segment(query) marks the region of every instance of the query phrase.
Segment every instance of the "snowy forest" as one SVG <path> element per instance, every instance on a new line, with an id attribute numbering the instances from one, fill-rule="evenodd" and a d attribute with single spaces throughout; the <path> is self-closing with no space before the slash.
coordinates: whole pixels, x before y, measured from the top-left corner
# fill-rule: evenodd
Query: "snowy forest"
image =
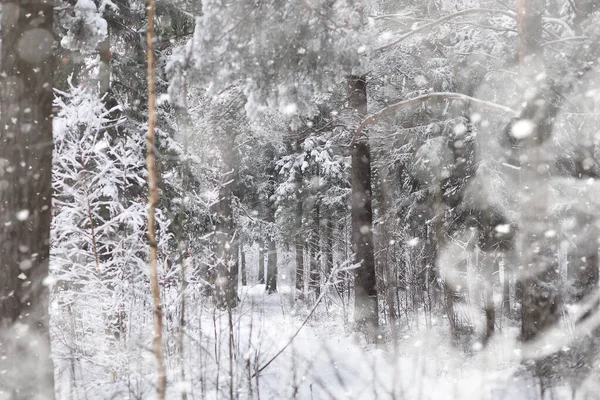
<path id="1" fill-rule="evenodd" d="M 191 399 L 600 400 L 600 68 L 600 0 L 1 0 L 0 17 L 0 400 Z"/>

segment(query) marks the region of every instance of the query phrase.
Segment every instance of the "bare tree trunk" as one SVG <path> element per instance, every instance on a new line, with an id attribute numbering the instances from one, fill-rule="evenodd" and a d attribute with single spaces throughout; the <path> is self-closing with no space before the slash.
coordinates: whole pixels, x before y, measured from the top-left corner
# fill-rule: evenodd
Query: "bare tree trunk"
<path id="1" fill-rule="evenodd" d="M 233 189 L 237 183 L 238 167 L 236 162 L 235 145 L 235 135 L 227 131 L 224 137 L 220 151 L 223 160 L 225 173 L 222 179 L 219 202 L 219 213 L 216 233 L 217 245 L 217 264 L 216 299 L 219 307 L 230 309 L 237 305 L 238 270 L 239 266 L 238 261 L 239 245 L 236 230 L 236 224 L 233 213 Z"/>
<path id="2" fill-rule="evenodd" d="M 110 46 L 110 34 L 108 30 L 107 35 L 105 39 L 99 43 L 98 47 L 98 51 L 100 60 L 99 65 L 99 72 L 98 76 L 99 84 L 99 91 L 101 96 L 109 92 L 110 88 L 110 61 L 111 57 Z"/>
<path id="3" fill-rule="evenodd" d="M 295 181 L 296 187 L 296 205 L 295 222 L 296 230 L 294 239 L 296 268 L 296 289 L 303 292 L 304 288 L 304 240 L 302 228 L 303 226 L 303 200 L 302 196 L 303 188 L 303 180 L 301 171 L 296 171 Z M 300 149 L 299 140 L 297 146 L 297 151 Z"/>
<path id="4" fill-rule="evenodd" d="M 397 287 L 397 279 L 389 262 L 389 250 L 391 245 L 390 241 L 392 236 L 389 227 L 390 223 L 390 219 L 388 215 L 390 204 L 388 178 L 389 171 L 385 166 L 379 170 L 380 180 L 380 212 L 382 220 L 380 238 L 381 236 L 381 257 L 380 261 L 382 277 L 384 283 L 383 285 L 385 292 L 389 322 L 393 329 L 398 318 L 397 309 L 395 302 Z"/>
<path id="5" fill-rule="evenodd" d="M 149 203 L 148 234 L 150 246 L 149 265 L 149 273 L 154 305 L 154 333 L 153 348 L 157 366 L 157 399 L 165 400 L 167 381 L 163 345 L 163 322 L 162 307 L 157 272 L 157 246 L 155 224 L 155 211 L 159 197 L 155 155 L 155 128 L 157 116 L 156 103 L 156 87 L 154 43 L 154 19 L 155 5 L 154 0 L 148 0 L 147 56 L 148 94 L 148 126 L 147 149 L 147 162 L 149 186 Z"/>
<path id="6" fill-rule="evenodd" d="M 224 184 L 221 190 L 219 205 L 219 221 L 217 224 L 216 236 L 217 242 L 217 259 L 216 300 L 218 307 L 230 309 L 237 305 L 238 257 L 238 244 L 235 235 L 235 224 L 233 216 L 231 184 Z M 229 174 L 226 174 L 224 181 L 230 180 Z"/>
<path id="7" fill-rule="evenodd" d="M 592 295 L 597 291 L 599 279 L 599 269 L 598 245 L 599 235 L 596 216 L 588 215 L 582 213 L 576 217 L 577 219 L 578 235 L 573 235 L 571 240 L 576 240 L 575 246 L 569 251 L 567 256 L 568 264 L 567 276 L 570 289 L 570 299 L 567 299 L 572 303 L 578 303 Z M 582 320 L 590 316 L 593 310 L 590 310 L 582 316 Z"/>
<path id="8" fill-rule="evenodd" d="M 351 203 L 352 225 L 352 245 L 355 256 L 355 263 L 361 264 L 359 268 L 355 269 L 355 316 L 356 330 L 363 333 L 368 341 L 375 341 L 379 324 L 374 254 L 373 245 L 371 191 L 371 152 L 368 137 L 364 136 L 355 138 L 351 152 L 351 180 L 352 192 Z M 349 76 L 347 81 L 350 93 L 349 104 L 357 119 L 363 118 L 367 113 L 367 102 L 366 81 L 364 77 L 354 76 Z"/>
<path id="9" fill-rule="evenodd" d="M 267 271 L 266 289 L 269 294 L 277 292 L 277 276 L 278 272 L 277 267 L 277 247 L 274 238 L 269 238 L 268 262 Z"/>
<path id="10" fill-rule="evenodd" d="M 498 264 L 498 259 L 497 255 L 493 253 L 483 254 L 483 266 L 485 274 L 484 289 L 484 308 L 486 323 L 486 328 L 483 340 L 483 345 L 487 344 L 492 337 L 495 331 L 496 315 L 493 295 L 494 281 L 494 273 Z"/>
<path id="11" fill-rule="evenodd" d="M 259 247 L 258 268 L 258 283 L 260 284 L 264 284 L 265 282 L 265 267 L 264 263 L 265 259 L 265 251 L 264 247 L 265 245 L 264 241 L 261 240 L 259 243 Z"/>
<path id="12" fill-rule="evenodd" d="M 506 257 L 503 261 L 503 281 L 502 304 L 502 312 L 505 317 L 510 317 L 511 310 L 510 303 L 510 272 L 506 264 Z"/>
<path id="13" fill-rule="evenodd" d="M 0 137 L 0 223 L 0 357 L 0 398 L 31 399 L 54 399 L 54 379 L 50 348 L 48 306 L 48 288 L 44 281 L 48 275 L 52 185 L 52 134 L 53 66 L 52 45 L 53 3 L 45 0 L 20 1 L 8 0 L 2 3 L 1 21 L 2 33 L 0 102 L 1 106 Z"/>
<path id="14" fill-rule="evenodd" d="M 329 210 L 328 217 L 325 221 L 324 228 L 324 247 L 325 267 L 324 269 L 326 280 L 330 275 L 334 265 L 333 252 L 333 243 L 334 229 L 333 214 L 333 210 Z"/>
<path id="15" fill-rule="evenodd" d="M 520 144 L 527 163 L 522 166 L 523 187 L 520 202 L 522 213 L 519 245 L 523 264 L 529 267 L 520 278 L 522 301 L 521 313 L 522 321 L 521 337 L 525 341 L 533 340 L 541 332 L 554 325 L 559 319 L 560 294 L 557 288 L 557 240 L 546 236 L 545 232 L 553 229 L 554 222 L 547 217 L 549 213 L 547 201 L 549 186 L 549 163 L 541 146 L 544 141 L 551 135 L 552 123 L 547 107 L 551 107 L 549 99 L 540 102 L 544 95 L 545 83 L 535 79 L 544 72 L 542 40 L 542 14 L 544 7 L 544 0 L 517 0 L 519 44 L 519 60 L 522 71 L 524 89 L 536 89 L 536 95 L 525 106 L 521 116 L 535 125 L 530 135 L 523 139 Z"/>
<path id="16" fill-rule="evenodd" d="M 241 274 L 241 282 L 243 286 L 247 286 L 247 275 L 246 264 L 245 255 L 244 244 L 241 240 L 240 243 L 240 254 Z"/>
<path id="17" fill-rule="evenodd" d="M 313 215 L 313 229 L 311 235 L 312 239 L 311 242 L 310 275 L 310 288 L 314 291 L 317 298 L 320 296 L 320 261 L 321 257 L 320 238 L 320 206 L 317 199 L 317 201 L 314 206 Z"/>
<path id="18" fill-rule="evenodd" d="M 276 205 L 272 199 L 272 197 L 275 192 L 275 178 L 277 174 L 275 163 L 276 154 L 274 148 L 268 148 L 266 152 L 266 157 L 269 161 L 269 164 L 266 169 L 266 174 L 269 178 L 269 182 L 267 192 L 268 193 L 267 198 L 268 200 L 266 214 L 266 220 L 273 228 L 275 224 Z M 278 272 L 277 247 L 274 231 L 268 234 L 268 259 L 267 266 L 266 289 L 269 294 L 277 292 L 277 276 Z"/>

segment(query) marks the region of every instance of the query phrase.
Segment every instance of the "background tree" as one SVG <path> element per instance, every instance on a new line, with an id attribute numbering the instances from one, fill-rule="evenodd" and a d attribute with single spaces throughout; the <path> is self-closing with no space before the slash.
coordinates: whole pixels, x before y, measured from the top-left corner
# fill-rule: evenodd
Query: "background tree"
<path id="1" fill-rule="evenodd" d="M 53 2 L 40 0 L 31 2 L 9 1 L 2 3 L 2 47 L 0 65 L 2 84 L 0 95 L 1 112 L 0 133 L 0 177 L 2 184 L 0 191 L 0 305 L 0 366 L 4 372 L 0 378 L 0 393 L 7 397 L 54 399 L 54 374 L 50 351 L 48 301 L 48 267 L 49 263 L 52 184 L 52 142 L 53 34 Z"/>

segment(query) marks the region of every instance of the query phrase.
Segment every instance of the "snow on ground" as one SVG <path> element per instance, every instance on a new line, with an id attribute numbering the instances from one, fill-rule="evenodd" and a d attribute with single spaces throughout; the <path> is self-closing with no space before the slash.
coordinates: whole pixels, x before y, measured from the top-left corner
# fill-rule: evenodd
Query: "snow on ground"
<path id="1" fill-rule="evenodd" d="M 328 317 L 325 307 L 320 307 L 316 315 L 301 330 L 290 346 L 253 380 L 253 386 L 259 381 L 259 391 L 254 387 L 250 389 L 246 379 L 238 373 L 236 386 L 238 398 L 285 399 L 359 399 L 470 400 L 539 399 L 539 389 L 534 381 L 513 378 L 520 367 L 518 355 L 514 348 L 514 332 L 491 343 L 490 350 L 469 357 L 461 350 L 450 347 L 446 328 L 442 323 L 429 330 L 403 336 L 395 352 L 392 345 L 368 346 L 357 344 L 353 337 L 345 332 L 341 318 L 330 309 Z M 258 365 L 262 366 L 287 344 L 289 340 L 298 330 L 309 311 L 304 307 L 298 308 L 293 299 L 293 290 L 287 286 L 279 287 L 279 293 L 267 295 L 262 284 L 243 288 L 241 294 L 242 303 L 235 333 L 245 356 L 258 357 Z M 206 398 L 228 398 L 222 387 L 220 394 L 215 390 L 208 392 Z M 570 394 L 569 390 L 558 390 L 554 394 L 561 392 Z"/>
<path id="2" fill-rule="evenodd" d="M 228 312 L 215 310 L 204 296 L 188 296 L 183 352 L 184 379 L 182 375 L 178 339 L 178 320 L 170 315 L 178 301 L 177 290 L 166 291 L 165 344 L 169 385 L 167 399 L 180 399 L 183 391 L 191 399 L 332 399 L 467 400 L 516 400 L 541 399 L 537 382 L 523 377 L 516 341 L 516 329 L 504 328 L 484 351 L 451 347 L 445 318 L 433 319 L 429 330 L 423 323 L 400 332 L 397 344 L 365 345 L 354 338 L 343 320 L 340 305 L 328 299 L 324 300 L 304 326 L 298 330 L 308 316 L 311 299 L 296 302 L 294 289 L 284 284 L 279 287 L 278 293 L 267 295 L 264 285 L 242 287 L 239 294 L 241 303 L 232 313 L 230 329 Z M 152 319 L 149 313 L 147 318 L 129 326 L 127 347 L 114 350 L 91 347 L 70 357 L 67 327 L 55 326 L 54 350 L 60 399 L 154 399 L 154 366 L 150 348 Z M 547 392 L 546 399 L 571 399 L 571 391 L 565 387 Z M 257 375 L 256 370 L 264 366 L 299 332 L 286 349 Z M 90 319 L 92 309 L 82 317 Z M 233 341 L 230 359 L 230 332 Z M 128 314 L 137 315 L 132 308 Z M 147 306 L 140 302 L 139 308 Z"/>

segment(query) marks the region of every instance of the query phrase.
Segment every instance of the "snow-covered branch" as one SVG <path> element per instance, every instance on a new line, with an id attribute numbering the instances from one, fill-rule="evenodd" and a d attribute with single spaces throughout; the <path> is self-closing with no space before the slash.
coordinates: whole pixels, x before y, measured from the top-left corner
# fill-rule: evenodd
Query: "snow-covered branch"
<path id="1" fill-rule="evenodd" d="M 516 20 L 517 16 L 515 12 L 511 11 L 495 9 L 477 8 L 469 9 L 459 11 L 445 16 L 407 32 L 392 42 L 374 49 L 376 52 L 386 50 L 417 34 L 421 33 L 449 21 L 466 15 L 483 14 L 499 15 L 508 17 Z M 573 31 L 569 25 L 563 20 L 557 18 L 543 17 L 544 22 L 560 25 L 572 35 L 573 35 Z"/>
<path id="2" fill-rule="evenodd" d="M 484 100 L 478 99 L 461 93 L 443 92 L 434 92 L 413 98 L 401 101 L 384 108 L 364 119 L 357 128 L 353 137 L 353 143 L 359 138 L 364 130 L 369 126 L 374 124 L 382 118 L 394 113 L 405 109 L 409 107 L 423 103 L 423 102 L 435 99 L 442 100 L 456 100 L 474 104 L 493 111 L 502 113 L 506 113 L 514 117 L 518 116 L 518 112 L 509 107 Z"/>
<path id="3" fill-rule="evenodd" d="M 470 9 L 464 10 L 445 16 L 427 24 L 423 25 L 404 34 L 391 43 L 382 46 L 375 49 L 375 51 L 381 51 L 386 50 L 417 34 L 428 30 L 449 21 L 466 15 L 481 14 L 501 15 L 516 19 L 517 16 L 515 12 L 496 9 L 474 8 L 476 9 Z"/>

